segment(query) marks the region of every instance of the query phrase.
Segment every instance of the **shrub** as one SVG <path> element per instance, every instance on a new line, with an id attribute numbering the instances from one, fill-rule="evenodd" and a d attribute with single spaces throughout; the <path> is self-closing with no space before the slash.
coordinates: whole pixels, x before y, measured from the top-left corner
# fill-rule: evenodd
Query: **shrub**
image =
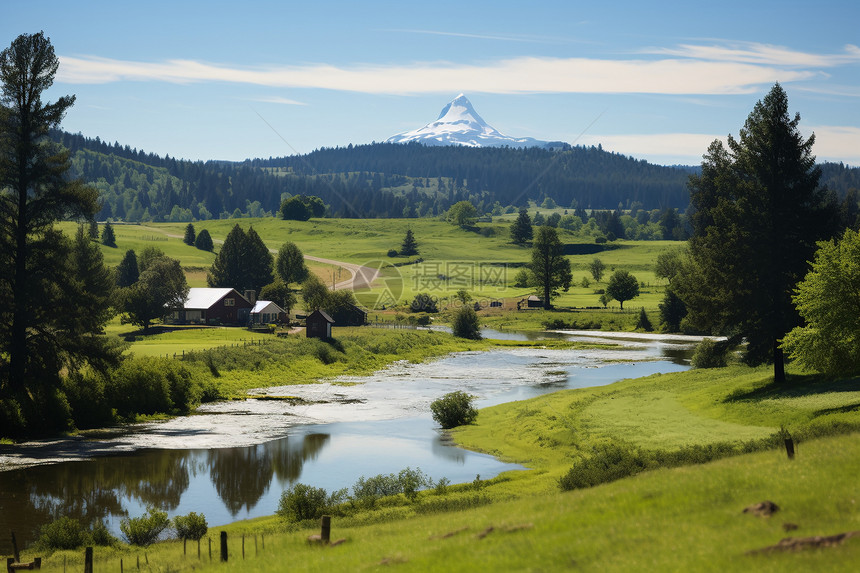
<path id="1" fill-rule="evenodd" d="M 150 507 L 144 515 L 138 518 L 127 518 L 122 520 L 120 524 L 120 529 L 130 545 L 146 546 L 150 545 L 156 541 L 165 529 L 169 528 L 170 522 L 166 512 Z"/>
<path id="2" fill-rule="evenodd" d="M 204 515 L 191 512 L 184 516 L 176 516 L 173 521 L 174 527 L 180 539 L 197 540 L 201 539 L 208 532 L 208 525 Z"/>
<path id="3" fill-rule="evenodd" d="M 436 313 L 438 310 L 436 298 L 426 293 L 420 293 L 415 295 L 414 299 L 409 307 L 412 312 L 421 312 Z"/>
<path id="4" fill-rule="evenodd" d="M 117 543 L 118 539 L 110 533 L 105 523 L 101 521 L 97 521 L 91 528 L 91 537 L 93 544 L 100 546 L 111 546 Z"/>
<path id="5" fill-rule="evenodd" d="M 726 366 L 726 362 L 727 346 L 724 344 L 720 344 L 709 338 L 705 338 L 702 342 L 697 345 L 692 356 L 691 363 L 694 368 L 717 368 Z"/>
<path id="6" fill-rule="evenodd" d="M 439 481 L 435 484 L 434 491 L 436 495 L 446 495 L 449 489 L 450 481 L 447 477 L 443 477 L 438 480 Z"/>
<path id="7" fill-rule="evenodd" d="M 419 490 L 423 487 L 430 487 L 433 481 L 418 468 L 414 470 L 408 467 L 396 474 L 380 474 L 367 478 L 361 476 L 353 486 L 352 501 L 360 505 L 369 508 L 374 506 L 377 500 L 383 497 L 395 495 L 402 493 L 411 501 L 416 501 Z"/>
<path id="8" fill-rule="evenodd" d="M 455 312 L 452 323 L 452 334 L 457 337 L 478 340 L 482 338 L 480 331 L 480 326 L 477 314 L 473 308 L 468 306 L 463 306 Z"/>
<path id="9" fill-rule="evenodd" d="M 40 532 L 40 536 L 36 543 L 40 549 L 49 550 L 75 549 L 89 543 L 90 539 L 89 533 L 78 520 L 64 516 L 51 523 L 42 526 Z"/>
<path id="10" fill-rule="evenodd" d="M 398 252 L 396 249 L 389 249 L 387 252 L 387 256 L 390 257 L 397 257 L 399 253 Z"/>
<path id="11" fill-rule="evenodd" d="M 338 490 L 329 495 L 325 489 L 298 483 L 282 493 L 276 514 L 289 522 L 297 522 L 309 519 L 315 519 L 320 517 L 331 507 L 343 502 L 346 497 L 346 489 Z"/>
<path id="12" fill-rule="evenodd" d="M 560 488 L 564 491 L 588 487 L 634 475 L 646 469 L 648 463 L 644 456 L 637 450 L 614 443 L 611 443 L 595 449 L 591 457 L 573 466 L 559 481 Z"/>
<path id="13" fill-rule="evenodd" d="M 534 285 L 534 279 L 532 274 L 529 270 L 525 268 L 521 268 L 516 274 L 514 278 L 514 287 L 520 288 L 524 288 L 529 287 Z"/>
<path id="14" fill-rule="evenodd" d="M 474 397 L 462 391 L 456 391 L 447 394 L 431 403 L 431 410 L 433 419 L 442 426 L 443 429 L 449 429 L 458 426 L 472 423 L 477 418 L 477 411 L 472 404 Z"/>

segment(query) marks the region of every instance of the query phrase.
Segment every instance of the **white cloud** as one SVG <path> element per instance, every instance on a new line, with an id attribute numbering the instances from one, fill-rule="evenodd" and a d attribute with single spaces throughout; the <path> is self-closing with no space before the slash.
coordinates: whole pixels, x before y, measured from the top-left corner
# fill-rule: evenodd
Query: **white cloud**
<path id="1" fill-rule="evenodd" d="M 844 47 L 844 52 L 839 54 L 817 54 L 801 52 L 784 47 L 767 44 L 744 42 L 727 45 L 682 45 L 676 48 L 651 48 L 642 51 L 645 53 L 690 58 L 699 60 L 796 67 L 832 67 L 842 65 L 860 63 L 860 47 L 849 44 Z"/>
<path id="2" fill-rule="evenodd" d="M 585 135 L 579 142 L 583 145 L 589 146 L 601 144 L 605 150 L 640 158 L 644 158 L 661 163 L 672 163 L 699 164 L 709 145 L 716 139 L 720 139 L 725 143 L 726 139 L 725 135 L 687 133 L 657 133 L 650 134 Z"/>
<path id="3" fill-rule="evenodd" d="M 578 144 L 589 146 L 601 144 L 606 150 L 663 164 L 673 163 L 695 165 L 700 164 L 703 156 L 710 144 L 717 138 L 726 143 L 726 135 L 683 133 L 658 133 L 648 134 L 587 135 L 581 138 Z M 835 162 L 841 161 L 852 166 L 860 166 L 860 128 L 851 126 L 804 126 L 800 129 L 806 138 L 814 131 L 816 138 L 813 151 L 818 162 L 828 161 Z"/>
<path id="4" fill-rule="evenodd" d="M 807 136 L 814 131 L 815 137 L 813 152 L 819 162 L 826 161 L 843 162 L 853 166 L 860 166 L 860 127 L 848 126 L 813 126 L 801 127 L 801 131 Z"/>
<path id="5" fill-rule="evenodd" d="M 270 103 L 286 105 L 294 105 L 303 106 L 308 105 L 306 103 L 278 96 L 273 96 L 269 97 L 263 97 L 252 100 L 264 103 Z"/>
<path id="6" fill-rule="evenodd" d="M 244 68 L 186 60 L 171 60 L 159 63 L 126 61 L 96 57 L 63 57 L 56 81 L 73 84 L 130 81 L 159 81 L 185 84 L 203 82 L 228 82 L 275 87 L 314 88 L 377 94 L 404 94 L 470 92 L 509 94 L 528 93 L 639 93 L 688 95 L 754 93 L 762 85 L 811 79 L 817 72 L 785 69 L 754 64 L 678 59 L 648 60 L 601 60 L 597 59 L 521 57 L 482 65 L 471 65 L 444 63 L 419 63 L 412 65 L 372 65 L 344 67 L 323 64 L 295 67 Z"/>

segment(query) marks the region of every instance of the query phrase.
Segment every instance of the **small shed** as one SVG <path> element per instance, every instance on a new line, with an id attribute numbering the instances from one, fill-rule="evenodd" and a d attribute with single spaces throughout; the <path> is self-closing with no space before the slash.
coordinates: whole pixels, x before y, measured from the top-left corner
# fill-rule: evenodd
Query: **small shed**
<path id="1" fill-rule="evenodd" d="M 541 298 L 535 295 L 530 295 L 527 299 L 527 308 L 543 308 L 543 302 Z"/>
<path id="2" fill-rule="evenodd" d="M 331 328 L 335 321 L 325 312 L 321 310 L 316 310 L 308 316 L 306 320 L 306 335 L 308 338 L 315 337 L 313 338 L 331 339 Z"/>
<path id="3" fill-rule="evenodd" d="M 271 301 L 260 300 L 256 302 L 250 312 L 250 320 L 251 324 L 263 324 L 280 323 L 286 321 L 286 312 L 278 305 Z"/>

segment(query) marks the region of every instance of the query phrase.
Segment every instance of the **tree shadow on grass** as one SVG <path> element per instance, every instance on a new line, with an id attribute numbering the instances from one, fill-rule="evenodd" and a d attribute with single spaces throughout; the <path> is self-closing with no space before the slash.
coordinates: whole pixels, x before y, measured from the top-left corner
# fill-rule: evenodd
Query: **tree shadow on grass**
<path id="1" fill-rule="evenodd" d="M 825 378 L 819 374 L 806 374 L 802 375 L 792 375 L 788 377 L 785 383 L 776 383 L 772 381 L 752 389 L 740 389 L 731 393 L 722 402 L 755 401 L 783 398 L 796 398 L 838 392 L 855 392 L 860 391 L 860 377 L 841 379 L 833 379 Z M 860 404 L 853 404 L 834 409 L 834 411 L 851 411 L 859 408 Z"/>

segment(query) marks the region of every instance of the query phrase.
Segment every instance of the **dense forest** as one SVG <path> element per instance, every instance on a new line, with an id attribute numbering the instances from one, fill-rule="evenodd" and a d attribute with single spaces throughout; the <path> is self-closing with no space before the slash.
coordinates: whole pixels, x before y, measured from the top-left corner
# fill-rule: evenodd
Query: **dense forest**
<path id="1" fill-rule="evenodd" d="M 530 200 L 540 204 L 549 198 L 559 206 L 590 209 L 628 208 L 633 204 L 645 209 L 685 209 L 689 202 L 687 179 L 698 167 L 663 167 L 593 147 L 566 147 L 560 150 L 495 148 L 431 147 L 416 144 L 373 144 L 321 149 L 305 155 L 234 162 L 181 160 L 56 130 L 52 137 L 72 152 L 72 176 L 81 177 L 99 190 L 102 207 L 96 218 L 132 221 L 186 221 L 245 216 L 257 217 L 277 214 L 281 201 L 292 195 L 318 195 L 328 206 L 328 216 L 359 218 L 438 216 L 459 200 L 470 200 L 483 215 L 500 206 L 523 206 Z M 823 164 L 822 182 L 843 198 L 850 188 L 860 189 L 860 168 L 850 168 L 840 164 Z"/>

